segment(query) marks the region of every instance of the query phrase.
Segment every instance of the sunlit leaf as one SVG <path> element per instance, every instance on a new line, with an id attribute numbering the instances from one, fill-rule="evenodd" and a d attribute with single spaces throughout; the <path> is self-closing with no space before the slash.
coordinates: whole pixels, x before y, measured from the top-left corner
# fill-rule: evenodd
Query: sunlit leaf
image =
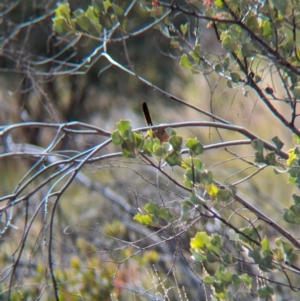
<path id="1" fill-rule="evenodd" d="M 188 23 L 184 24 L 181 24 L 180 26 L 180 30 L 183 36 L 185 36 L 188 29 Z"/>
<path id="2" fill-rule="evenodd" d="M 180 65 L 189 69 L 192 69 L 193 67 L 189 60 L 187 56 L 187 54 L 182 54 L 181 58 L 180 59 Z"/>
<path id="3" fill-rule="evenodd" d="M 195 156 L 200 154 L 203 153 L 203 145 L 199 142 L 197 138 L 190 138 L 186 141 L 185 146 L 190 149 L 189 150 L 192 156 Z"/>
<path id="4" fill-rule="evenodd" d="M 192 249 L 197 249 L 195 250 L 201 249 L 205 246 L 210 243 L 210 237 L 205 233 L 207 232 L 196 232 L 198 233 L 194 236 L 196 237 L 191 238 L 190 245 Z"/>
<path id="5" fill-rule="evenodd" d="M 124 141 L 124 140 L 119 131 L 120 130 L 114 130 L 112 133 L 112 141 L 114 145 L 118 145 L 123 143 Z"/>
<path id="6" fill-rule="evenodd" d="M 135 220 L 141 223 L 142 224 L 146 225 L 150 225 L 152 223 L 152 219 L 150 215 L 144 215 L 140 213 L 138 213 L 132 218 Z"/>

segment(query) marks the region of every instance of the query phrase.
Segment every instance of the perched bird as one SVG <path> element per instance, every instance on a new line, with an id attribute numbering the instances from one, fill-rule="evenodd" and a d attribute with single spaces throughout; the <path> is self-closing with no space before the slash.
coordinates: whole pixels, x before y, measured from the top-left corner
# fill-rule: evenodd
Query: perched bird
<path id="1" fill-rule="evenodd" d="M 166 129 L 159 129 L 153 131 L 153 138 L 157 138 L 159 139 L 161 144 L 168 141 L 169 137 L 168 133 L 164 130 Z M 143 102 L 142 105 L 142 109 L 146 122 L 148 126 L 153 126 L 153 124 L 151 116 L 146 102 Z"/>

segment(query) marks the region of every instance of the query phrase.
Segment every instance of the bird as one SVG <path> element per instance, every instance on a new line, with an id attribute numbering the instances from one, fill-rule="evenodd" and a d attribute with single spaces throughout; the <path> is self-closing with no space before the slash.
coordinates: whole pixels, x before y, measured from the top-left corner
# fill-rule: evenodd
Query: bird
<path id="1" fill-rule="evenodd" d="M 159 139 L 161 144 L 168 141 L 169 140 L 169 136 L 165 129 L 158 129 L 153 131 L 153 138 L 157 138 Z M 148 106 L 146 102 L 143 102 L 142 105 L 142 109 L 144 117 L 148 126 L 153 126 L 153 124 L 149 109 L 148 110 Z"/>

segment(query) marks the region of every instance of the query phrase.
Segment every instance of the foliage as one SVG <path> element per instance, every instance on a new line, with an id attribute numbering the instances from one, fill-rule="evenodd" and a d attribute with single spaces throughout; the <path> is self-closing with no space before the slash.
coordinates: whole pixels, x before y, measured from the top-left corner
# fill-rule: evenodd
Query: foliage
<path id="1" fill-rule="evenodd" d="M 297 298 L 300 267 L 298 229 L 300 222 L 300 159 L 299 132 L 300 64 L 299 33 L 300 4 L 296 1 L 217 0 L 213 1 L 118 1 L 106 0 L 53 2 L 45 0 L 38 4 L 34 1 L 20 0 L 13 3 L 7 0 L 0 4 L 0 37 L 1 107 L 10 109 L 0 115 L 1 193 L 1 266 L 0 300 L 34 299 L 73 300 L 242 300 L 291 300 Z M 179 122 L 136 128 L 134 113 L 144 97 L 150 98 L 153 112 L 167 121 L 175 117 Z M 237 108 L 246 113 L 249 123 L 235 117 Z M 195 79 L 204 79 L 210 93 L 206 93 L 200 83 L 192 84 Z M 196 121 L 188 121 L 190 112 L 196 116 Z M 204 40 L 207 32 L 213 39 Z"/>

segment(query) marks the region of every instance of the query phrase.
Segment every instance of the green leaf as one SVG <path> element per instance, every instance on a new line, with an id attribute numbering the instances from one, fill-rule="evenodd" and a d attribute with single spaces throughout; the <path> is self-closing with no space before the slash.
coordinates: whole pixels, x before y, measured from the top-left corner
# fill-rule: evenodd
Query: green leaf
<path id="1" fill-rule="evenodd" d="M 192 210 L 193 206 L 189 200 L 184 200 L 186 201 L 181 202 L 181 212 L 180 219 L 184 221 L 188 219 L 190 215 L 190 211 Z"/>
<path id="2" fill-rule="evenodd" d="M 246 24 L 250 29 L 254 31 L 258 31 L 259 27 L 258 19 L 256 15 L 250 14 L 248 15 L 251 16 L 246 19 Z"/>
<path id="3" fill-rule="evenodd" d="M 212 263 L 220 261 L 220 258 L 214 254 L 214 253 L 209 250 L 206 252 L 206 257 L 208 262 Z"/>
<path id="4" fill-rule="evenodd" d="M 200 253 L 195 250 L 195 249 L 190 249 L 190 250 L 192 254 L 191 258 L 195 261 L 198 262 L 202 262 L 206 261 L 206 257 L 205 253 Z"/>
<path id="5" fill-rule="evenodd" d="M 141 223 L 142 224 L 146 225 L 150 225 L 152 223 L 152 219 L 150 215 L 144 215 L 140 213 L 138 213 L 132 218 L 135 220 Z"/>
<path id="6" fill-rule="evenodd" d="M 181 24 L 180 26 L 180 30 L 183 36 L 185 36 L 188 29 L 188 23 L 184 24 Z"/>
<path id="7" fill-rule="evenodd" d="M 65 18 L 70 24 L 70 7 L 68 2 L 66 2 L 58 4 L 58 6 L 55 10 L 55 17 L 61 17 Z"/>
<path id="8" fill-rule="evenodd" d="M 181 164 L 182 159 L 181 154 L 175 151 L 172 151 L 171 153 L 167 155 L 165 159 L 167 163 L 171 166 L 180 166 Z"/>
<path id="9" fill-rule="evenodd" d="M 172 146 L 175 151 L 180 151 L 182 146 L 182 137 L 180 136 L 172 136 L 169 138 L 169 142 Z"/>
<path id="10" fill-rule="evenodd" d="M 198 184 L 201 182 L 201 174 L 198 169 L 192 168 L 187 168 L 185 172 L 184 177 L 190 181 L 191 183 Z"/>
<path id="11" fill-rule="evenodd" d="M 159 217 L 167 221 L 171 221 L 169 220 L 173 217 L 172 216 L 168 208 L 162 207 L 164 208 L 160 208 L 159 211 Z"/>
<path id="12" fill-rule="evenodd" d="M 153 154 L 157 157 L 161 158 L 162 157 L 166 154 L 166 150 L 164 146 L 156 143 L 153 146 Z"/>
<path id="13" fill-rule="evenodd" d="M 239 276 L 240 280 L 243 281 L 243 282 L 251 287 L 252 285 L 252 279 L 250 275 L 246 274 L 243 274 Z"/>
<path id="14" fill-rule="evenodd" d="M 144 141 L 143 150 L 147 153 L 152 153 L 153 151 L 153 139 L 150 137 L 149 137 Z"/>
<path id="15" fill-rule="evenodd" d="M 120 132 L 122 136 L 126 139 L 130 139 L 131 128 L 130 121 L 131 120 L 120 120 L 117 124 L 117 128 Z"/>
<path id="16" fill-rule="evenodd" d="M 265 160 L 265 162 L 269 165 L 273 165 L 273 166 L 277 165 L 275 152 L 270 152 L 266 155 Z"/>
<path id="17" fill-rule="evenodd" d="M 57 32 L 59 34 L 63 34 L 74 30 L 71 24 L 71 23 L 68 22 L 67 19 L 61 16 L 59 17 L 57 17 L 53 18 L 53 30 Z"/>
<path id="18" fill-rule="evenodd" d="M 269 242 L 267 237 L 264 237 L 262 241 L 261 242 L 262 250 L 269 250 Z"/>
<path id="19" fill-rule="evenodd" d="M 149 214 L 155 216 L 153 217 L 158 218 L 159 214 L 159 208 L 158 204 L 154 203 L 156 202 L 151 201 L 147 203 L 144 207 L 145 211 Z"/>
<path id="20" fill-rule="evenodd" d="M 194 190 L 190 193 L 189 197 L 190 201 L 194 204 L 197 205 L 201 205 L 206 202 L 196 194 Z"/>
<path id="21" fill-rule="evenodd" d="M 296 99 L 300 99 L 300 86 L 297 86 L 292 89 L 291 90 L 293 94 Z"/>
<path id="22" fill-rule="evenodd" d="M 239 82 L 241 78 L 239 74 L 235 72 L 231 72 L 230 75 L 231 79 L 234 83 L 238 83 Z"/>
<path id="23" fill-rule="evenodd" d="M 283 217 L 284 220 L 289 223 L 296 224 L 300 224 L 300 205 L 295 205 L 297 204 L 293 205 L 284 212 Z"/>
<path id="24" fill-rule="evenodd" d="M 189 150 L 191 155 L 194 156 L 198 155 L 203 153 L 203 145 L 199 142 L 197 138 L 190 138 L 186 141 L 185 145 Z"/>
<path id="25" fill-rule="evenodd" d="M 257 50 L 255 50 L 253 43 L 254 42 L 247 42 L 243 44 L 241 50 L 244 57 L 249 57 L 251 58 L 255 56 Z"/>
<path id="26" fill-rule="evenodd" d="M 193 67 L 189 60 L 187 56 L 187 54 L 183 54 L 180 59 L 180 65 L 189 69 L 193 69 Z"/>
<path id="27" fill-rule="evenodd" d="M 226 202 L 227 201 L 231 198 L 232 194 L 231 190 L 226 188 L 221 189 L 220 187 L 218 190 L 217 197 L 217 199 L 222 202 Z"/>
<path id="28" fill-rule="evenodd" d="M 263 153 L 263 151 L 257 151 L 259 152 L 255 152 L 255 162 L 260 163 L 265 163 L 265 159 Z"/>
<path id="29" fill-rule="evenodd" d="M 274 137 L 271 139 L 272 141 L 275 145 L 278 151 L 280 151 L 282 148 L 284 144 L 276 135 L 275 137 Z"/>
<path id="30" fill-rule="evenodd" d="M 213 182 L 213 173 L 211 171 L 207 171 L 207 170 L 201 173 L 201 183 L 205 184 L 206 185 L 212 184 Z"/>
<path id="31" fill-rule="evenodd" d="M 135 148 L 138 150 L 142 150 L 144 145 L 144 135 L 143 137 L 142 133 L 138 132 L 135 132 L 133 133 L 134 139 Z"/>
<path id="32" fill-rule="evenodd" d="M 118 145 L 123 143 L 124 141 L 124 140 L 119 131 L 120 130 L 114 130 L 112 133 L 112 141 L 114 145 Z"/>
<path id="33" fill-rule="evenodd" d="M 258 295 L 260 298 L 264 298 L 266 300 L 270 300 L 272 296 L 274 293 L 274 292 L 272 287 L 268 285 L 264 285 L 266 286 L 261 286 L 257 291 Z"/>
<path id="34" fill-rule="evenodd" d="M 223 74 L 223 68 L 220 64 L 216 64 L 218 65 L 215 65 L 215 72 L 219 74 Z"/>
<path id="35" fill-rule="evenodd" d="M 212 285 L 214 282 L 214 277 L 210 276 L 206 276 L 203 278 L 203 282 L 207 285 Z"/>
<path id="36" fill-rule="evenodd" d="M 200 250 L 208 244 L 210 243 L 210 237 L 205 233 L 207 232 L 196 232 L 198 233 L 194 236 L 196 237 L 191 238 L 190 244 L 191 248 L 196 250 Z"/>
<path id="37" fill-rule="evenodd" d="M 257 151 L 262 151 L 264 147 L 264 144 L 262 140 L 258 139 L 255 139 L 251 141 L 251 146 Z"/>
<path id="38" fill-rule="evenodd" d="M 270 20 L 263 20 L 262 25 L 262 34 L 267 38 L 271 38 L 272 34 L 272 28 Z"/>
<path id="39" fill-rule="evenodd" d="M 193 158 L 192 161 L 193 167 L 196 169 L 200 170 L 202 169 L 203 163 L 199 160 L 201 159 L 195 158 Z"/>
<path id="40" fill-rule="evenodd" d="M 292 196 L 295 204 L 298 205 L 300 205 L 300 196 L 299 196 L 295 194 L 292 195 Z"/>
<path id="41" fill-rule="evenodd" d="M 259 268 L 263 271 L 267 272 L 273 269 L 274 268 L 272 264 L 273 260 L 273 257 L 269 251 L 269 254 L 268 254 L 261 259 L 259 263 Z"/>
<path id="42" fill-rule="evenodd" d="M 135 151 L 135 147 L 134 142 L 132 142 L 127 140 L 123 142 L 121 146 L 123 155 L 126 158 L 135 158 L 136 156 Z"/>

